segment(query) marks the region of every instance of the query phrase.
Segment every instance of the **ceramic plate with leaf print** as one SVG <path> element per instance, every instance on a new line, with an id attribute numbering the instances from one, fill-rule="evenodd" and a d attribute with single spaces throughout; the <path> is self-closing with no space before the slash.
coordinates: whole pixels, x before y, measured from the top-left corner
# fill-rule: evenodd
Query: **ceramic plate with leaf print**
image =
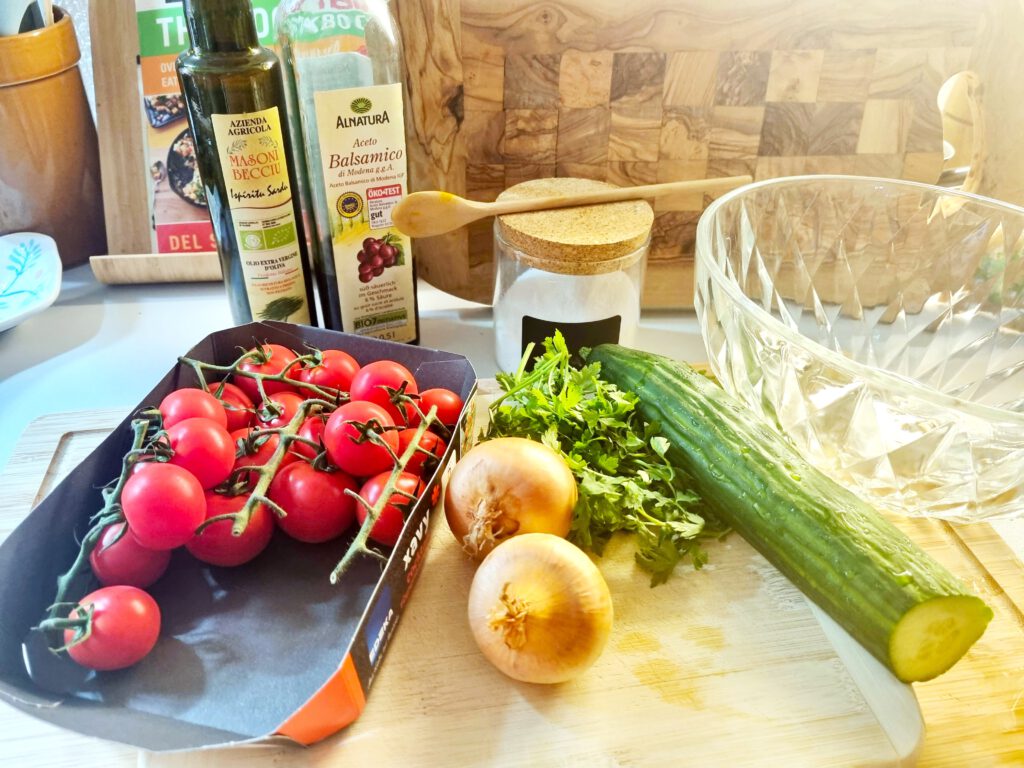
<path id="1" fill-rule="evenodd" d="M 0 332 L 13 327 L 29 316 L 41 311 L 52 304 L 59 294 L 62 274 L 62 267 L 55 241 L 48 236 L 34 233 L 15 233 L 0 237 Z"/>

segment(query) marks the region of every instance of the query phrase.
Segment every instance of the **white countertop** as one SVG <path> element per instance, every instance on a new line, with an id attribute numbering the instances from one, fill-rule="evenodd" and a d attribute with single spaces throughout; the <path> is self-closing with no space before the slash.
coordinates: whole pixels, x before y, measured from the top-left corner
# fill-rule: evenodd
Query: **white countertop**
<path id="1" fill-rule="evenodd" d="M 0 472 L 7 463 L 19 436 L 33 419 L 52 413 L 122 407 L 128 412 L 175 363 L 176 358 L 209 333 L 233 326 L 222 283 L 109 286 L 97 282 L 87 264 L 64 272 L 61 294 L 54 305 L 0 335 Z M 458 299 L 420 280 L 419 295 L 422 345 L 466 355 L 481 378 L 494 376 L 497 368 L 494 352 L 494 331 L 490 307 Z M 644 315 L 634 344 L 639 348 L 689 360 L 702 360 L 706 356 L 693 312 L 651 312 Z"/>

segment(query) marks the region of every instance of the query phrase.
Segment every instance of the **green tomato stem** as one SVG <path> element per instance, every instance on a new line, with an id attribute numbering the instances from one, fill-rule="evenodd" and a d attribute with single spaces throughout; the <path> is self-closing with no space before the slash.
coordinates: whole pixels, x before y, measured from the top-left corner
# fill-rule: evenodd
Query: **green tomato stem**
<path id="1" fill-rule="evenodd" d="M 122 460 L 122 471 L 113 488 L 103 489 L 103 508 L 93 517 L 94 523 L 84 537 L 75 560 L 67 572 L 58 577 L 55 598 L 47 614 L 47 618 L 54 618 L 59 605 L 67 602 L 67 594 L 74 581 L 89 568 L 89 557 L 99 540 L 104 529 L 108 526 L 125 520 L 120 504 L 121 493 L 134 465 L 142 456 L 147 455 L 143 448 L 146 442 L 151 422 L 143 417 L 132 420 L 133 438 L 132 447 Z"/>
<path id="2" fill-rule="evenodd" d="M 353 497 L 367 511 L 367 515 L 356 535 L 343 556 L 330 574 L 330 583 L 337 584 L 358 556 L 362 554 L 369 555 L 386 562 L 387 558 L 368 546 L 369 534 L 384 508 L 389 503 L 391 496 L 397 492 L 415 501 L 414 496 L 397 489 L 397 481 L 412 457 L 418 449 L 420 439 L 432 423 L 436 421 L 436 406 L 432 406 L 426 416 L 417 427 L 413 439 L 401 456 L 396 456 L 390 446 L 377 435 L 373 435 L 370 439 L 376 441 L 387 449 L 395 459 L 395 464 L 377 502 L 371 505 L 357 493 L 346 489 L 346 493 Z"/>
<path id="3" fill-rule="evenodd" d="M 50 649 L 55 654 L 65 651 L 69 648 L 85 641 L 90 637 L 93 628 L 94 604 L 90 603 L 84 606 L 76 603 L 60 602 L 50 607 L 50 611 L 60 611 L 67 608 L 68 617 L 53 616 L 42 621 L 36 628 L 45 632 L 63 632 L 70 629 L 74 631 L 72 638 L 69 642 Z M 73 610 L 78 610 L 78 616 L 74 618 L 69 617 Z"/>
<path id="4" fill-rule="evenodd" d="M 219 365 L 185 357 L 178 357 L 179 362 L 193 369 L 200 381 L 201 387 L 207 391 L 211 391 L 203 372 L 207 371 L 254 379 L 262 401 L 268 399 L 265 388 L 265 382 L 282 382 L 298 389 L 304 390 L 335 405 L 347 402 L 347 393 L 331 388 L 312 384 L 287 377 L 288 372 L 306 362 L 316 362 L 317 357 L 312 354 L 298 356 L 277 374 L 269 374 L 243 370 L 239 367 L 247 360 L 258 362 L 266 362 L 266 357 L 260 355 L 260 346 L 242 354 L 233 363 L 226 365 Z M 222 391 L 222 381 L 218 383 L 217 391 Z"/>
<path id="5" fill-rule="evenodd" d="M 255 472 L 260 476 L 243 507 L 234 516 L 235 520 L 232 530 L 233 535 L 238 536 L 244 532 L 257 506 L 262 503 L 266 504 L 280 516 L 285 512 L 266 496 L 272 480 L 290 449 L 291 441 L 303 439 L 297 437 L 297 432 L 309 414 L 315 409 L 334 409 L 334 404 L 321 399 L 308 399 L 303 402 L 290 421 L 283 427 L 258 431 L 265 434 L 277 434 L 280 440 L 270 459 L 263 466 L 246 468 L 250 472 Z"/>

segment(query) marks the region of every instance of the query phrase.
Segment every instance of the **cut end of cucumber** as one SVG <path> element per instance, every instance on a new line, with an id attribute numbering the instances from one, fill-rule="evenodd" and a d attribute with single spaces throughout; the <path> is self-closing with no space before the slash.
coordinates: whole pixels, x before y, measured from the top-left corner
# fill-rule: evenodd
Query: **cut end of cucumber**
<path id="1" fill-rule="evenodd" d="M 933 598 L 917 605 L 907 612 L 897 624 L 890 637 L 889 649 L 891 665 L 896 676 L 903 682 L 920 682 L 930 680 L 947 671 L 959 660 L 982 634 L 993 615 L 992 611 L 981 599 L 974 596 L 965 595 Z"/>

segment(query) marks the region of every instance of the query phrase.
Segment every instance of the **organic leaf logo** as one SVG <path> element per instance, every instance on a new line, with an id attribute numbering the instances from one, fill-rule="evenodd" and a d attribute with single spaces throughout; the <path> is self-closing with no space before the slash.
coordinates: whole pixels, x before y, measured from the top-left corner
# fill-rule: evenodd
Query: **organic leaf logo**
<path id="1" fill-rule="evenodd" d="M 360 97 L 353 100 L 350 105 L 352 111 L 357 114 L 367 114 L 372 108 L 372 101 L 369 99 L 364 97 Z"/>
<path id="2" fill-rule="evenodd" d="M 227 151 L 229 155 L 237 153 L 245 149 L 247 143 L 247 139 L 235 139 L 229 147 Z"/>
<path id="3" fill-rule="evenodd" d="M 258 139 L 259 145 L 274 148 L 278 146 L 276 141 L 274 141 L 271 137 L 267 136 L 263 136 Z"/>

